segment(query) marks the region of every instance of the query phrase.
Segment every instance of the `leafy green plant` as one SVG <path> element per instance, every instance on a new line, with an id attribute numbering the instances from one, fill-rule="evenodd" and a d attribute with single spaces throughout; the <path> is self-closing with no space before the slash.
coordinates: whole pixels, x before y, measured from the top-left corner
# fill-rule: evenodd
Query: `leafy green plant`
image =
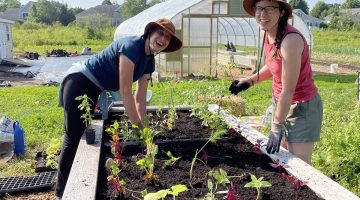
<path id="1" fill-rule="evenodd" d="M 57 169 L 58 165 L 59 153 L 60 155 L 61 147 L 60 140 L 55 138 L 53 138 L 52 140 L 51 138 L 50 144 L 46 149 L 46 167 L 50 167 L 53 169 Z"/>
<path id="2" fill-rule="evenodd" d="M 189 189 L 184 185 L 180 184 L 177 185 L 173 186 L 169 189 L 160 190 L 155 193 L 149 193 L 144 196 L 144 200 L 154 200 L 163 199 L 168 195 L 172 195 L 174 200 L 175 200 L 178 195 L 183 192 Z"/>
<path id="3" fill-rule="evenodd" d="M 231 183 L 230 190 L 236 190 L 234 185 L 233 184 L 229 179 L 232 178 L 243 178 L 243 176 L 228 176 L 226 171 L 221 168 L 217 169 L 219 170 L 212 170 L 207 173 L 208 177 L 207 184 L 209 191 L 205 196 L 204 199 L 207 200 L 215 200 L 215 194 L 227 194 L 228 199 L 235 196 L 232 192 L 233 191 L 217 191 L 218 185 L 225 186 Z M 215 182 L 215 187 L 214 185 Z"/>
<path id="4" fill-rule="evenodd" d="M 85 113 L 81 115 L 82 120 L 83 119 L 86 126 L 87 128 L 92 122 L 91 106 L 93 103 L 93 101 L 85 94 L 81 96 L 78 96 L 74 99 L 81 102 L 78 107 L 80 110 L 85 112 Z"/>
<path id="5" fill-rule="evenodd" d="M 176 123 L 178 116 L 177 118 L 176 110 L 174 102 L 174 97 L 173 92 L 174 94 L 174 89 L 172 85 L 170 85 L 169 88 L 169 100 L 168 98 L 169 104 L 168 102 L 169 107 L 168 112 L 164 117 L 163 123 L 168 130 L 172 130 L 176 127 Z"/>
<path id="6" fill-rule="evenodd" d="M 219 138 L 227 132 L 227 130 L 225 129 L 221 129 L 213 132 L 212 133 L 208 140 L 201 148 L 196 150 L 193 160 L 192 160 L 189 174 L 190 178 L 190 182 L 191 184 L 193 169 L 196 162 L 197 161 L 199 161 L 205 164 L 201 159 L 197 158 L 199 153 L 204 149 L 209 142 L 215 143 L 218 138 Z"/>
<path id="7" fill-rule="evenodd" d="M 266 181 L 263 181 L 263 177 L 260 177 L 258 180 L 255 175 L 251 174 L 251 179 L 252 181 L 244 185 L 246 186 L 243 187 L 251 187 L 256 188 L 257 192 L 257 195 L 256 200 L 258 200 L 260 197 L 261 193 L 261 189 L 265 187 L 270 187 L 272 186 L 270 182 Z"/>
<path id="8" fill-rule="evenodd" d="M 173 154 L 169 151 L 167 151 L 166 154 L 170 159 L 166 160 L 164 160 L 163 168 L 165 168 L 169 166 L 173 166 L 180 158 L 181 160 L 181 157 L 177 157 L 173 156 Z"/>
<path id="9" fill-rule="evenodd" d="M 150 182 L 155 181 L 159 178 L 158 177 L 154 172 L 155 161 L 155 157 L 158 152 L 158 146 L 153 143 L 153 139 L 157 132 L 149 128 L 145 127 L 143 130 L 139 130 L 140 132 L 140 137 L 144 142 L 146 146 L 146 154 L 143 159 L 138 160 L 136 163 L 140 168 L 146 172 L 145 179 L 147 183 L 152 183 Z M 136 128 L 140 128 L 134 125 L 132 125 Z"/>

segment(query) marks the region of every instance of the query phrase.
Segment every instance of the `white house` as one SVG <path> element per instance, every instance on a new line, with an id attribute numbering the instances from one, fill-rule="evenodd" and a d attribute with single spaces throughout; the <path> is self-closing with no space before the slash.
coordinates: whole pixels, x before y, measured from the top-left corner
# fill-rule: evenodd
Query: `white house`
<path id="1" fill-rule="evenodd" d="M 306 14 L 300 9 L 294 9 L 293 12 L 294 13 L 302 19 L 306 24 L 309 28 L 320 28 L 320 24 L 325 21 L 322 20 L 311 16 L 310 16 Z"/>
<path id="2" fill-rule="evenodd" d="M 29 14 L 31 6 L 34 5 L 34 2 L 30 1 L 28 3 L 19 8 L 7 8 L 4 12 L 0 13 L 0 18 L 5 19 L 11 20 L 14 21 L 22 21 L 26 20 Z"/>

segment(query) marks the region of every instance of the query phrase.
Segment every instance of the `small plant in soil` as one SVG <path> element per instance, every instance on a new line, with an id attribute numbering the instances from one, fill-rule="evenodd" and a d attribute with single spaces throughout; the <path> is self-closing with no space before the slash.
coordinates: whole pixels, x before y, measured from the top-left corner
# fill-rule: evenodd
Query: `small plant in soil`
<path id="1" fill-rule="evenodd" d="M 93 102 L 85 93 L 84 95 L 75 97 L 75 100 L 80 101 L 82 101 L 81 102 L 78 107 L 80 110 L 86 112 L 80 116 L 84 120 L 83 122 L 85 123 L 86 127 L 90 126 L 92 122 L 91 107 L 91 106 L 93 103 Z"/>
<path id="2" fill-rule="evenodd" d="M 223 129 L 219 129 L 221 130 L 217 130 L 212 133 L 208 140 L 201 148 L 196 150 L 193 160 L 192 160 L 189 174 L 190 176 L 190 183 L 191 185 L 192 178 L 193 168 L 197 160 L 200 161 L 205 164 L 203 161 L 198 158 L 198 154 L 204 149 L 209 142 L 215 143 L 218 138 L 219 138 L 226 133 L 227 133 L 227 130 Z"/>
<path id="3" fill-rule="evenodd" d="M 189 189 L 184 185 L 180 184 L 173 186 L 169 189 L 160 190 L 154 193 L 149 193 L 144 196 L 144 200 L 155 200 L 164 199 L 167 195 L 171 195 L 173 196 L 173 200 L 177 199 L 176 198 L 180 193 L 185 191 Z"/>
<path id="4" fill-rule="evenodd" d="M 230 180 L 230 178 L 239 178 L 241 179 L 245 176 L 228 176 L 226 171 L 221 168 L 217 169 L 219 170 L 212 170 L 208 172 L 208 177 L 209 177 L 207 182 L 208 184 L 209 194 L 208 192 L 204 198 L 204 199 L 208 200 L 213 199 L 215 200 L 215 194 L 227 194 L 227 199 L 231 199 L 233 197 L 235 200 L 235 195 L 231 192 L 236 192 L 236 190 L 235 186 Z M 230 184 L 230 190 L 222 191 L 217 191 L 218 185 L 227 187 L 227 184 Z M 215 187 L 214 185 L 215 182 Z"/>
<path id="5" fill-rule="evenodd" d="M 78 107 L 80 110 L 84 112 L 81 116 L 80 118 L 82 118 L 85 124 L 86 130 L 85 128 L 84 132 L 86 135 L 86 142 L 89 144 L 93 144 L 95 139 L 95 130 L 88 127 L 91 125 L 92 121 L 91 106 L 93 103 L 93 102 L 85 93 L 84 95 L 75 97 L 75 100 L 80 101 L 82 101 L 81 102 Z"/>
<path id="6" fill-rule="evenodd" d="M 270 187 L 272 186 L 270 182 L 266 181 L 263 180 L 263 177 L 260 177 L 258 180 L 255 175 L 251 174 L 251 179 L 252 181 L 246 184 L 244 187 L 251 187 L 256 188 L 257 192 L 257 195 L 256 200 L 260 199 L 261 193 L 261 189 L 264 187 Z"/>
<path id="7" fill-rule="evenodd" d="M 118 196 L 125 193 L 125 189 L 124 185 L 127 183 L 125 181 L 120 179 L 119 174 L 121 170 L 119 168 L 117 162 L 110 158 L 108 160 L 107 158 L 105 165 L 107 169 L 111 172 L 109 176 L 107 178 L 108 181 L 113 183 L 112 184 L 114 189 L 117 194 L 116 196 Z"/>
<path id="8" fill-rule="evenodd" d="M 146 146 L 146 154 L 143 159 L 138 160 L 136 163 L 140 168 L 140 169 L 145 171 L 146 175 L 145 174 L 145 179 L 147 183 L 154 183 L 158 180 L 158 176 L 154 173 L 155 161 L 155 157 L 158 152 L 158 146 L 153 143 L 153 139 L 157 132 L 147 127 L 142 130 L 140 130 L 140 139 L 142 139 Z"/>
<path id="9" fill-rule="evenodd" d="M 171 85 L 169 88 L 169 97 L 168 101 L 169 101 L 168 105 L 169 105 L 168 113 L 164 115 L 163 126 L 164 127 L 168 129 L 168 130 L 172 130 L 176 128 L 176 122 L 178 117 L 177 116 L 176 111 L 173 94 L 174 93 L 174 89 Z"/>
<path id="10" fill-rule="evenodd" d="M 114 161 L 118 167 L 119 166 L 120 166 L 122 162 L 121 153 L 123 149 L 119 150 L 120 148 L 120 139 L 118 131 L 119 127 L 119 123 L 116 121 L 115 120 L 112 126 L 111 124 L 111 127 L 104 130 L 110 134 L 112 139 L 111 144 L 112 142 L 111 149 L 112 154 L 113 152 L 114 157 Z"/>
<path id="11" fill-rule="evenodd" d="M 53 169 L 57 169 L 58 165 L 58 160 L 61 149 L 60 140 L 58 139 L 52 139 L 49 146 L 47 147 L 45 153 L 46 151 L 46 167 L 50 167 Z"/>
<path id="12" fill-rule="evenodd" d="M 164 169 L 170 166 L 173 166 L 180 158 L 181 160 L 181 157 L 177 157 L 173 156 L 174 155 L 170 152 L 172 151 L 167 151 L 166 154 L 170 159 L 166 160 L 164 160 L 164 163 L 162 167 Z"/>
<path id="13" fill-rule="evenodd" d="M 301 180 L 297 178 L 294 176 L 290 176 L 284 173 L 281 173 L 281 176 L 293 186 L 296 192 L 295 195 L 296 195 L 296 199 L 300 198 L 299 197 L 300 190 L 307 185 L 309 181 L 307 180 Z"/>

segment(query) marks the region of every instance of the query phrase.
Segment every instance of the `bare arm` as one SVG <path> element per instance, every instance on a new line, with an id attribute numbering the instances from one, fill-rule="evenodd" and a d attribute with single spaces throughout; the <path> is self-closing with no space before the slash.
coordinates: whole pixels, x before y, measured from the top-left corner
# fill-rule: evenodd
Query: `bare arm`
<path id="1" fill-rule="evenodd" d="M 304 47 L 304 42 L 302 37 L 298 34 L 288 34 L 284 39 L 281 45 L 281 49 L 280 49 L 282 56 L 282 77 L 281 75 L 282 83 L 282 90 L 278 102 L 274 120 L 275 123 L 280 123 L 284 122 L 289 111 L 292 101 L 293 96 L 298 80 L 300 72 L 301 66 L 301 55 L 303 51 Z"/>
<path id="2" fill-rule="evenodd" d="M 266 65 L 265 65 L 260 69 L 259 74 L 259 80 L 258 78 L 258 74 L 256 73 L 252 75 L 249 77 L 251 80 L 252 84 L 260 83 L 260 82 L 268 79 L 273 76 L 272 75 L 270 71 Z"/>
<path id="3" fill-rule="evenodd" d="M 133 62 L 127 57 L 125 55 L 121 54 L 119 57 L 119 76 L 120 92 L 123 99 L 125 110 L 131 122 L 132 123 L 137 125 L 141 124 L 141 120 L 139 116 L 135 105 L 135 101 L 134 97 L 132 93 L 132 83 L 134 70 L 135 66 Z"/>
<path id="4" fill-rule="evenodd" d="M 137 110 L 138 115 L 141 121 L 144 121 L 145 113 L 146 115 L 146 98 L 148 81 L 150 78 L 150 74 L 144 74 L 137 82 L 137 86 L 135 94 L 135 102 Z"/>

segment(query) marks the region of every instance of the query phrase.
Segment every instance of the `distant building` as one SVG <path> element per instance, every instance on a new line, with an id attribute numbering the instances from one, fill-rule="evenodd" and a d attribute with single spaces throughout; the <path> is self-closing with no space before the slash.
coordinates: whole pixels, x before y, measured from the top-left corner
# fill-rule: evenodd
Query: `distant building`
<path id="1" fill-rule="evenodd" d="M 22 21 L 26 20 L 29 14 L 30 9 L 34 2 L 30 1 L 28 3 L 19 8 L 7 8 L 4 12 L 0 13 L 0 18 L 15 21 Z"/>
<path id="2" fill-rule="evenodd" d="M 120 6 L 116 5 L 100 5 L 93 7 L 83 11 L 75 15 L 77 23 L 84 22 L 91 24 L 104 23 L 99 21 L 101 20 L 105 20 L 110 24 L 113 26 L 117 26 L 121 23 Z"/>
<path id="3" fill-rule="evenodd" d="M 323 20 L 310 16 L 306 14 L 300 9 L 294 9 L 293 12 L 294 13 L 302 19 L 309 28 L 320 28 L 320 24 L 324 22 Z"/>

